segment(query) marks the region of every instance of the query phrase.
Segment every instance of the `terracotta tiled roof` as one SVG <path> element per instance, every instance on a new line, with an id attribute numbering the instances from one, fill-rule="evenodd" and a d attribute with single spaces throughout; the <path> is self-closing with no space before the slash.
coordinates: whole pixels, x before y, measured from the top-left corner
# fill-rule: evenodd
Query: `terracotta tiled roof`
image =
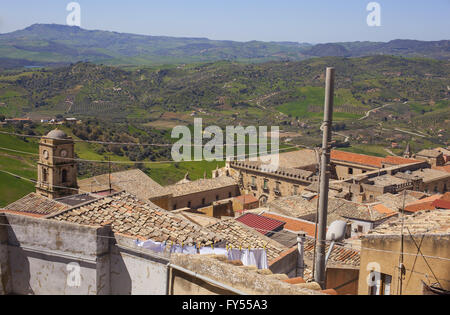
<path id="1" fill-rule="evenodd" d="M 178 184 L 168 186 L 164 187 L 164 192 L 167 194 L 171 194 L 175 197 L 187 195 L 200 192 L 232 186 L 238 185 L 236 181 L 233 178 L 225 176 L 221 176 L 211 179 L 201 179 L 194 181 Z"/>
<path id="2" fill-rule="evenodd" d="M 345 247 L 338 244 L 335 244 L 330 256 L 327 266 L 329 267 L 334 264 L 335 265 L 344 265 L 356 267 L 360 266 L 360 251 L 350 248 Z M 314 239 L 307 238 L 304 247 L 306 256 L 311 259 L 313 258 L 314 248 Z M 328 252 L 330 244 L 328 242 L 326 246 L 325 252 Z"/>
<path id="3" fill-rule="evenodd" d="M 227 219 L 211 225 L 207 226 L 207 229 L 217 233 L 220 233 L 224 235 L 227 245 L 230 245 L 234 248 L 249 248 L 247 247 L 256 248 L 266 248 L 269 261 L 279 256 L 281 252 L 287 249 L 287 247 L 274 241 L 242 223 L 234 219 Z"/>
<path id="4" fill-rule="evenodd" d="M 427 210 L 425 211 L 421 211 L 404 217 L 404 224 L 402 224 L 402 219 L 399 219 L 382 224 L 373 230 L 369 231 L 369 235 L 373 234 L 380 235 L 400 235 L 403 227 L 403 233 L 408 233 L 408 229 L 413 234 L 446 234 L 450 233 L 450 211 L 446 210 L 435 210 L 431 211 Z"/>
<path id="5" fill-rule="evenodd" d="M 331 160 L 358 164 L 372 167 L 381 168 L 382 166 L 383 160 L 384 158 L 365 155 L 358 154 L 354 153 L 335 150 L 331 150 Z"/>
<path id="6" fill-rule="evenodd" d="M 250 194 L 245 194 L 247 195 L 242 195 L 234 198 L 242 204 L 246 204 L 245 205 L 257 202 L 259 202 L 257 198 Z"/>
<path id="7" fill-rule="evenodd" d="M 372 208 L 380 213 L 389 214 L 393 214 L 398 213 L 392 209 L 391 209 L 387 207 L 382 204 L 378 204 L 372 207 Z"/>
<path id="8" fill-rule="evenodd" d="M 395 156 L 388 156 L 382 160 L 384 164 L 396 165 L 400 165 L 418 163 L 422 161 L 411 159 Z"/>
<path id="9" fill-rule="evenodd" d="M 266 217 L 286 222 L 285 226 L 284 224 L 284 229 L 289 230 L 295 232 L 301 232 L 299 231 L 305 232 L 308 236 L 313 237 L 315 237 L 315 225 L 314 223 L 285 216 L 278 215 L 270 213 L 263 213 L 262 215 Z"/>
<path id="10" fill-rule="evenodd" d="M 71 222 L 84 225 L 101 226 L 111 224 L 113 232 L 124 234 L 145 239 L 151 239 L 155 241 L 171 241 L 177 244 L 193 245 L 198 244 L 207 246 L 222 240 L 220 233 L 214 233 L 191 222 L 176 215 L 162 209 L 150 202 L 145 202 L 126 192 L 121 192 L 66 211 L 47 217 L 54 220 Z"/>
<path id="11" fill-rule="evenodd" d="M 426 168 L 428 169 L 423 169 L 414 171 L 410 174 L 422 178 L 424 183 L 432 182 L 436 180 L 448 178 L 446 179 L 450 179 L 450 174 L 446 172 L 438 170 L 432 169 L 430 169 Z"/>
<path id="12" fill-rule="evenodd" d="M 450 173 L 450 165 L 447 165 L 443 166 L 439 166 L 433 167 L 433 169 L 446 172 L 449 173 Z"/>
<path id="13" fill-rule="evenodd" d="M 35 193 L 30 193 L 24 197 L 5 207 L 5 210 L 33 214 L 43 216 L 58 212 L 69 208 L 69 206 L 60 202 L 53 200 Z"/>
<path id="14" fill-rule="evenodd" d="M 285 222 L 278 220 L 255 214 L 251 213 L 246 213 L 236 219 L 238 221 L 254 229 L 264 235 L 272 234 L 270 232 L 281 230 L 285 224 Z"/>
<path id="15" fill-rule="evenodd" d="M 330 223 L 336 220 L 349 219 L 354 219 L 375 222 L 391 216 L 391 214 L 381 213 L 373 209 L 369 206 L 356 203 L 338 198 L 329 198 L 328 203 L 328 211 L 327 222 Z M 298 218 L 314 216 L 317 211 L 317 206 L 318 200 L 317 198 L 310 201 L 305 200 L 302 196 L 289 196 L 280 198 L 272 202 L 268 206 L 271 212 L 273 212 L 292 217 Z"/>
<path id="16" fill-rule="evenodd" d="M 448 200 L 435 200 L 432 205 L 437 208 L 442 209 L 450 209 L 450 201 Z"/>
<path id="17" fill-rule="evenodd" d="M 441 199 L 442 195 L 438 194 L 437 194 L 411 203 L 406 205 L 405 210 L 405 211 L 410 212 L 416 212 L 426 210 L 432 210 L 437 208 L 433 205 L 433 201 Z"/>
<path id="18" fill-rule="evenodd" d="M 113 189 L 117 191 L 126 191 L 144 200 L 148 200 L 153 197 L 158 196 L 163 196 L 163 187 L 157 183 L 142 171 L 138 169 L 124 171 L 111 174 L 111 184 Z M 84 179 L 77 182 L 82 192 L 91 192 L 104 191 L 109 189 L 109 174 L 103 174 L 95 177 Z"/>
<path id="19" fill-rule="evenodd" d="M 403 207 L 403 201 L 405 198 L 405 203 L 406 205 L 410 203 L 418 201 L 419 199 L 411 194 L 407 193 L 404 199 L 403 193 L 399 194 L 395 194 L 387 193 L 376 197 L 376 200 L 380 202 L 386 207 L 395 211 L 400 211 Z"/>

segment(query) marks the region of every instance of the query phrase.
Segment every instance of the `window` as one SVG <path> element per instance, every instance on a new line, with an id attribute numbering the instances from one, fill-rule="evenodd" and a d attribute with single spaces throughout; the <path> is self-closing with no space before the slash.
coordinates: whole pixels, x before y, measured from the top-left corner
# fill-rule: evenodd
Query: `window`
<path id="1" fill-rule="evenodd" d="M 232 192 L 229 192 L 228 195 L 229 198 L 233 197 L 232 196 Z"/>
<path id="2" fill-rule="evenodd" d="M 48 170 L 44 168 L 42 171 L 42 180 L 45 184 L 48 180 Z"/>
<path id="3" fill-rule="evenodd" d="M 390 295 L 390 292 L 392 280 L 392 276 L 374 271 L 371 272 L 372 279 L 371 277 L 372 282 L 374 285 L 369 287 L 369 295 Z"/>
<path id="4" fill-rule="evenodd" d="M 280 185 L 281 183 L 280 182 L 276 182 L 276 188 L 274 188 L 278 191 L 280 191 Z"/>
<path id="5" fill-rule="evenodd" d="M 298 190 L 299 186 L 297 185 L 292 186 L 294 187 L 294 192 L 293 193 L 294 195 L 298 195 Z"/>
<path id="6" fill-rule="evenodd" d="M 62 183 L 66 183 L 67 181 L 67 170 L 62 170 Z"/>
<path id="7" fill-rule="evenodd" d="M 173 206 L 173 210 L 176 210 L 177 208 L 177 204 L 174 204 Z"/>
<path id="8" fill-rule="evenodd" d="M 251 186 L 254 187 L 256 186 L 256 177 L 254 176 L 252 176 L 252 179 Z"/>
<path id="9" fill-rule="evenodd" d="M 348 174 L 351 175 L 353 174 L 353 168 L 348 168 Z"/>
<path id="10" fill-rule="evenodd" d="M 206 200 L 205 199 L 204 197 L 202 200 L 202 205 L 204 205 Z"/>
<path id="11" fill-rule="evenodd" d="M 216 195 L 216 201 L 219 200 L 219 195 Z"/>
<path id="12" fill-rule="evenodd" d="M 191 201 L 188 201 L 187 206 L 189 208 L 191 208 Z"/>
<path id="13" fill-rule="evenodd" d="M 268 179 L 264 179 L 264 184 L 263 189 L 267 190 L 268 188 L 268 184 L 269 180 Z"/>
<path id="14" fill-rule="evenodd" d="M 357 227 L 357 232 L 359 233 L 363 233 L 363 226 L 359 225 Z"/>

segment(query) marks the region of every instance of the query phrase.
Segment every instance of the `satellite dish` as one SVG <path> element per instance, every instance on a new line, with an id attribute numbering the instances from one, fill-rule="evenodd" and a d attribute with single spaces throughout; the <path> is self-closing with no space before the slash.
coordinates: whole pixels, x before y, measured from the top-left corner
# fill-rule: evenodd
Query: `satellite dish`
<path id="1" fill-rule="evenodd" d="M 345 237 L 347 225 L 347 221 L 337 220 L 332 223 L 329 227 L 326 236 L 327 241 L 333 241 L 337 242 L 341 241 L 346 238 Z"/>

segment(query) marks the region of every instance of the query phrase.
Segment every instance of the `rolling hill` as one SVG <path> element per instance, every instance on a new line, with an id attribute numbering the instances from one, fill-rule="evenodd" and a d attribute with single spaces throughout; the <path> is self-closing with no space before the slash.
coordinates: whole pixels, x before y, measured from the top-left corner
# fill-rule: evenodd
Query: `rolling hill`
<path id="1" fill-rule="evenodd" d="M 87 30 L 77 27 L 53 24 L 35 24 L 24 29 L 5 34 L 0 34 L 0 68 L 6 69 L 27 66 L 48 66 L 87 61 L 99 64 L 120 65 L 136 65 L 177 64 L 199 62 L 207 62 L 223 60 L 249 62 L 258 62 L 288 60 L 303 60 L 314 57 L 334 56 L 339 57 L 357 57 L 373 55 L 392 55 L 408 57 L 422 57 L 449 60 L 450 56 L 450 41 L 446 40 L 432 42 L 408 40 L 394 40 L 386 43 L 378 42 L 363 42 L 333 43 L 313 45 L 306 43 L 284 42 L 265 42 L 255 41 L 245 42 L 210 40 L 206 38 L 183 38 L 139 35 L 95 30 Z"/>

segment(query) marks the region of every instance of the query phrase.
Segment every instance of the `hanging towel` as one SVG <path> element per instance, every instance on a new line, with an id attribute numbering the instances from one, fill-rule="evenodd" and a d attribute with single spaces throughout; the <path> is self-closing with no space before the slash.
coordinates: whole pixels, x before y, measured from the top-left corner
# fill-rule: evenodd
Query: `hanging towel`
<path id="1" fill-rule="evenodd" d="M 227 250 L 224 248 L 214 248 L 214 254 L 217 255 L 223 255 L 227 256 Z"/>
<path id="2" fill-rule="evenodd" d="M 182 246 L 180 245 L 174 244 L 176 245 L 172 245 L 170 249 L 170 253 L 182 253 L 183 251 Z"/>
<path id="3" fill-rule="evenodd" d="M 256 265 L 258 268 L 259 269 L 268 269 L 268 265 L 267 254 L 266 250 L 262 249 L 253 249 L 255 250 L 251 250 L 253 256 L 256 263 Z"/>
<path id="4" fill-rule="evenodd" d="M 242 252 L 241 250 L 237 249 L 230 249 L 227 254 L 228 260 L 241 260 Z"/>
<path id="5" fill-rule="evenodd" d="M 214 248 L 214 249 L 210 247 L 202 247 L 201 249 L 200 247 L 199 253 L 203 255 L 211 254 L 218 255 L 223 255 L 227 256 L 227 250 L 224 248 Z"/>
<path id="6" fill-rule="evenodd" d="M 197 253 L 197 248 L 194 246 L 184 246 L 182 249 L 182 253 L 185 254 L 197 254 L 198 252 Z"/>
<path id="7" fill-rule="evenodd" d="M 209 247 L 203 247 L 201 248 L 200 248 L 199 252 L 201 255 L 214 254 L 215 254 L 215 252 L 213 248 Z"/>
<path id="8" fill-rule="evenodd" d="M 242 253 L 241 260 L 244 266 L 258 266 L 258 263 L 255 257 L 255 250 L 251 250 L 245 249 L 247 250 L 243 250 Z"/>

